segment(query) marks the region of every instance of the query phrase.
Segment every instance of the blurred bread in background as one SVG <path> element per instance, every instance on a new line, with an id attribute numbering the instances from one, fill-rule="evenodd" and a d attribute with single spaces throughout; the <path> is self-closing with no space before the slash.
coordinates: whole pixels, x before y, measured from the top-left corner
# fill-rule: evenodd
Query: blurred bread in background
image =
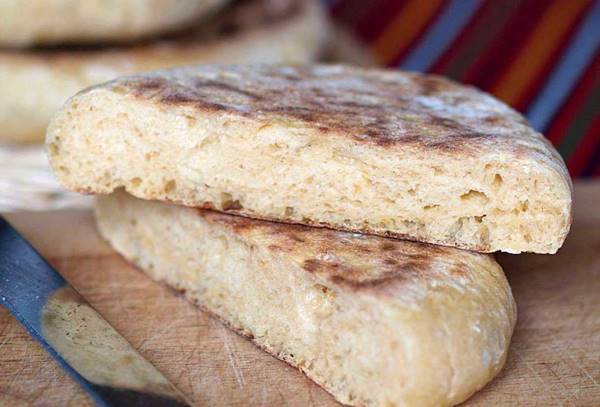
<path id="1" fill-rule="evenodd" d="M 323 50 L 327 31 L 327 23 L 323 9 L 316 0 L 278 0 L 248 0 L 238 2 L 217 15 L 209 23 L 201 21 L 196 28 L 172 37 L 130 46 L 114 47 L 59 48 L 39 50 L 0 50 L 0 140 L 21 143 L 42 142 L 50 117 L 68 98 L 84 88 L 113 79 L 118 76 L 180 65 L 203 63 L 304 63 L 314 61 Z"/>
<path id="2" fill-rule="evenodd" d="M 323 62 L 336 63 L 344 62 L 344 64 L 362 67 L 377 67 L 378 64 L 372 53 L 364 43 L 360 41 L 345 27 L 333 23 L 329 28 L 328 33 L 328 38 L 326 51 L 322 59 Z"/>
<path id="3" fill-rule="evenodd" d="M 70 43 L 80 44 L 85 43 L 124 42 L 161 34 L 180 29 L 195 22 L 199 17 L 206 16 L 228 2 L 227 0 L 55 0 L 0 0 L 0 47 L 22 47 L 36 45 L 63 44 Z"/>
<path id="4" fill-rule="evenodd" d="M 99 21 L 106 19 L 118 21 L 121 15 L 136 15 L 137 20 L 150 14 L 161 21 L 162 26 L 180 30 L 158 38 L 123 44 L 124 40 L 142 37 L 133 35 L 134 23 L 129 28 L 129 37 L 112 38 L 96 36 L 96 41 L 103 39 L 102 44 L 92 44 L 93 34 L 76 32 L 73 13 L 84 13 L 100 1 L 38 0 L 32 2 L 0 0 L 0 119 L 0 211 L 33 210 L 89 206 L 91 201 L 66 191 L 56 181 L 48 165 L 42 142 L 50 118 L 69 97 L 87 87 L 110 80 L 118 76 L 186 64 L 211 63 L 309 63 L 319 59 L 333 49 L 329 35 L 330 29 L 324 8 L 318 0 L 242 0 L 228 2 L 227 7 L 216 10 L 225 0 L 150 0 L 103 2 L 103 13 L 94 15 Z M 50 13 L 56 18 L 59 13 L 61 23 L 70 22 L 70 37 L 53 30 L 53 36 L 30 33 L 36 27 L 47 27 Z M 186 18 L 172 24 L 175 11 L 179 12 Z M 51 13 L 47 10 L 53 6 L 64 11 Z M 35 44 L 39 46 L 32 48 L 16 47 Z M 101 23 L 77 24 L 93 27 Z M 193 17 L 192 27 L 187 17 Z M 17 25 L 25 31 L 18 33 Z M 165 31 L 156 27 L 155 33 Z M 173 3 L 178 5 L 166 11 Z"/>

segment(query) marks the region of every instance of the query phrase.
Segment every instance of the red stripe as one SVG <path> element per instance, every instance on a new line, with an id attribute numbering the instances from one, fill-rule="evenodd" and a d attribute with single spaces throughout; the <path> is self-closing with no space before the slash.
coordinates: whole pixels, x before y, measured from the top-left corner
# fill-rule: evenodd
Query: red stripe
<path id="1" fill-rule="evenodd" d="M 543 70 L 531 81 L 527 85 L 525 90 L 522 95 L 512 106 L 514 108 L 521 111 L 526 111 L 528 106 L 544 85 L 558 60 L 563 54 L 568 47 L 569 43 L 579 27 L 579 25 L 592 5 L 592 1 L 590 0 L 587 5 L 583 8 L 577 16 L 566 34 L 561 39 L 553 51 Z M 523 44 L 527 41 L 523 38 L 522 42 Z"/>
<path id="2" fill-rule="evenodd" d="M 359 0 L 340 0 L 333 5 L 330 10 L 330 14 L 335 18 L 344 22 L 345 24 L 352 25 L 357 17 L 362 15 L 363 11 L 361 10 L 367 3 L 363 2 Z"/>
<path id="3" fill-rule="evenodd" d="M 567 161 L 567 165 L 572 176 L 575 177 L 581 176 L 587 164 L 597 148 L 600 148 L 600 115 L 596 115 L 595 119 L 592 120 L 584 134 L 583 138 L 572 155 Z"/>
<path id="4" fill-rule="evenodd" d="M 435 73 L 442 74 L 450 61 L 454 59 L 460 50 L 464 47 L 466 42 L 477 29 L 482 16 L 489 12 L 490 8 L 493 8 L 494 0 L 488 1 L 476 11 L 474 15 L 461 31 L 457 37 L 432 67 L 429 71 Z"/>
<path id="5" fill-rule="evenodd" d="M 377 38 L 385 29 L 394 18 L 402 9 L 405 3 L 405 0 L 396 0 L 394 1 L 380 0 L 371 2 L 372 6 L 361 17 L 355 26 L 355 31 L 365 42 L 371 42 Z"/>
<path id="6" fill-rule="evenodd" d="M 538 20 L 544 11 L 549 5 L 550 1 L 526 0 L 518 8 L 513 14 L 503 29 L 492 43 L 485 53 L 481 55 L 466 72 L 462 80 L 468 83 L 474 84 L 480 88 L 487 89 L 506 68 L 511 58 L 525 43 L 524 39 L 528 37 L 534 29 L 536 20 Z M 499 61 L 505 61 L 505 63 L 499 63 Z"/>
<path id="7" fill-rule="evenodd" d="M 341 15 L 342 11 L 346 9 L 348 6 L 347 2 L 348 3 L 352 1 L 353 0 L 338 0 L 336 3 L 331 6 L 330 7 L 330 14 L 335 17 L 337 17 Z"/>
<path id="8" fill-rule="evenodd" d="M 373 8 L 375 2 L 367 2 L 359 0 L 341 0 L 330 10 L 330 15 L 334 18 L 335 22 L 354 31 L 357 23 L 357 22 L 361 20 L 367 12 Z"/>
<path id="9" fill-rule="evenodd" d="M 572 123 L 574 118 L 580 111 L 588 96 L 592 91 L 593 84 L 597 80 L 600 67 L 600 52 L 597 52 L 593 62 L 589 64 L 586 70 L 574 88 L 568 96 L 546 131 L 546 137 L 556 146 L 560 145 L 566 134 L 568 126 Z"/>
<path id="10" fill-rule="evenodd" d="M 409 45 L 409 46 L 403 49 L 390 61 L 389 66 L 397 66 L 404 57 L 413 49 L 419 44 L 423 36 L 439 17 L 442 13 L 444 9 L 448 6 L 448 2 L 444 3 L 432 14 L 432 15 L 418 32 L 413 41 Z"/>

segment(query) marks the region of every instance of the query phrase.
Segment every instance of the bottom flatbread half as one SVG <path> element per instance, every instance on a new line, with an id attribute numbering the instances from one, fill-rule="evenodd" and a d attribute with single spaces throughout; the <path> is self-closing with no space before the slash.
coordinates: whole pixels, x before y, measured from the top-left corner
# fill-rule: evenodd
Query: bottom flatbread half
<path id="1" fill-rule="evenodd" d="M 400 405 L 405 406 L 454 405 L 464 400 L 491 380 L 503 367 L 516 318 L 516 306 L 502 270 L 490 255 L 425 244 L 295 225 L 266 222 L 209 211 L 137 199 L 120 191 L 97 199 L 96 214 L 99 231 L 116 250 L 154 278 L 186 293 L 187 297 L 265 350 L 299 369 L 343 403 L 351 405 L 385 406 Z"/>

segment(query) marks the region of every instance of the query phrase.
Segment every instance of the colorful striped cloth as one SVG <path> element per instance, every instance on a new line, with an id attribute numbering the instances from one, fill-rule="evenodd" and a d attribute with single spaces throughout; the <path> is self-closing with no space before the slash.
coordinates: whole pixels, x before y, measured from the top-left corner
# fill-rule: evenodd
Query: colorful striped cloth
<path id="1" fill-rule="evenodd" d="M 534 127 L 545 134 L 561 152 L 573 177 L 600 175 L 600 0 L 394 0 L 329 0 L 328 4 L 334 19 L 348 27 L 365 43 L 380 64 L 404 69 L 437 73 L 477 86 L 495 95 L 526 115 Z"/>

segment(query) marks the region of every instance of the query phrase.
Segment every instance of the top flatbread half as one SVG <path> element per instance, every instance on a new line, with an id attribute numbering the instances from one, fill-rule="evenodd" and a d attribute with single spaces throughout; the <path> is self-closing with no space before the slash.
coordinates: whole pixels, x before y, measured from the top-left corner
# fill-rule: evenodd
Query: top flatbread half
<path id="1" fill-rule="evenodd" d="M 487 94 L 440 77 L 413 73 L 332 66 L 293 67 L 257 65 L 251 66 L 220 66 L 181 68 L 121 79 L 86 91 L 71 100 L 49 128 L 48 137 L 53 165 L 63 183 L 76 190 L 106 193 L 122 185 L 141 198 L 173 200 L 187 205 L 212 207 L 254 217 L 400 237 L 485 251 L 493 250 L 555 252 L 562 243 L 571 223 L 571 182 L 561 157 L 545 138 L 530 127 L 521 115 Z M 85 165 L 81 161 L 98 147 L 115 155 L 104 164 Z M 136 162 L 131 156 L 140 150 L 156 152 L 156 158 Z M 126 115 L 101 129 L 90 127 L 108 117 L 117 117 L 121 113 Z M 132 147 L 125 163 L 114 163 Z M 89 138 L 89 145 L 69 141 Z M 178 188 L 164 188 L 172 180 Z M 92 176 L 107 173 L 102 179 Z"/>

